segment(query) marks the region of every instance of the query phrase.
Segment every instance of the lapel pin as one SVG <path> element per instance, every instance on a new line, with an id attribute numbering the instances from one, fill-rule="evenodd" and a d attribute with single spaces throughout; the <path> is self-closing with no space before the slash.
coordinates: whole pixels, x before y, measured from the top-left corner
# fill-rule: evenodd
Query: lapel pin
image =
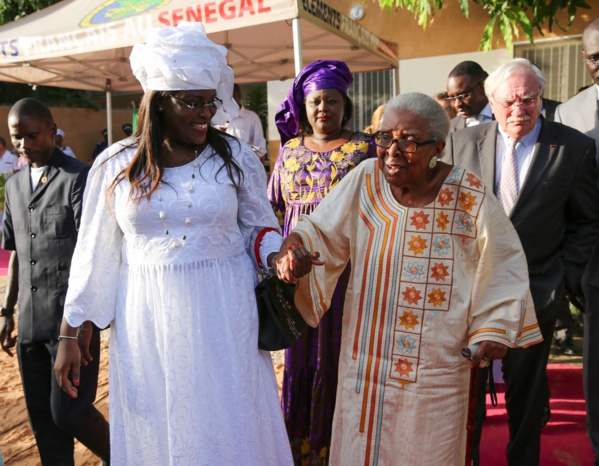
<path id="1" fill-rule="evenodd" d="M 48 180 L 49 179 L 45 176 L 44 175 L 41 179 L 42 184 L 43 183 L 46 183 Z"/>

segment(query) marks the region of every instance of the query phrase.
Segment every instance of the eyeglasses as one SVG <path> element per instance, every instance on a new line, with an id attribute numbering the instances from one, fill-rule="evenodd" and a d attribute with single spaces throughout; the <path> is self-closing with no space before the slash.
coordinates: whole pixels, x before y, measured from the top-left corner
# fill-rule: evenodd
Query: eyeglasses
<path id="1" fill-rule="evenodd" d="M 445 100 L 453 104 L 453 102 L 457 101 L 458 100 L 463 101 L 471 97 L 472 95 L 472 91 L 485 82 L 484 81 L 485 80 L 478 82 L 478 83 L 468 90 L 462 93 L 455 96 L 449 96 L 445 98 Z"/>
<path id="2" fill-rule="evenodd" d="M 536 104 L 539 98 L 540 94 L 530 97 L 525 98 L 518 100 L 500 100 L 493 98 L 498 104 L 505 108 L 512 108 L 517 105 L 524 107 L 530 107 Z"/>
<path id="3" fill-rule="evenodd" d="M 584 55 L 584 51 L 583 54 L 583 61 L 587 64 L 591 66 L 599 66 L 599 54 L 588 55 Z"/>
<path id="4" fill-rule="evenodd" d="M 174 95 L 170 95 L 171 98 L 179 103 L 191 111 L 198 110 L 203 111 L 207 110 L 211 112 L 216 112 L 216 110 L 222 106 L 222 100 L 217 97 L 215 97 L 211 100 L 207 102 L 203 102 L 199 101 L 189 103 L 179 98 Z"/>
<path id="5" fill-rule="evenodd" d="M 382 134 L 378 132 L 373 135 L 375 144 L 379 147 L 384 148 L 390 148 L 395 142 L 398 149 L 402 152 L 413 153 L 417 151 L 420 146 L 430 144 L 437 142 L 436 140 L 430 140 L 422 142 L 418 142 L 413 140 L 394 138 L 387 134 Z"/>

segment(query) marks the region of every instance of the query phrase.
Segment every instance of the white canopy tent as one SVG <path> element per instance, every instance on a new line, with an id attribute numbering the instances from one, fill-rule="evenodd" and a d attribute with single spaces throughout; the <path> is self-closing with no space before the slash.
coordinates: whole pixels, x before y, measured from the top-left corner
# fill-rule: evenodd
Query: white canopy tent
<path id="1" fill-rule="evenodd" d="M 237 83 L 246 83 L 282 80 L 294 77 L 304 64 L 323 58 L 333 58 L 345 61 L 354 73 L 394 68 L 398 64 L 397 45 L 379 38 L 359 24 L 320 0 L 66 0 L 20 20 L 0 27 L 0 81 L 88 90 L 105 91 L 107 95 L 108 128 L 111 129 L 111 91 L 140 91 L 141 87 L 131 72 L 129 58 L 132 45 L 144 41 L 144 32 L 149 26 L 159 27 L 176 24 L 181 21 L 202 21 L 212 41 L 225 45 L 229 50 L 228 60 L 235 72 Z"/>

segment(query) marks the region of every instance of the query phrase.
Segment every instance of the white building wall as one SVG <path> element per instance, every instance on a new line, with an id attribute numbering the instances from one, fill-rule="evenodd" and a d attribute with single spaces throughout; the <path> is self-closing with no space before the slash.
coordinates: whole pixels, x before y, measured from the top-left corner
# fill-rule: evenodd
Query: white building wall
<path id="1" fill-rule="evenodd" d="M 439 92 L 446 90 L 447 77 L 452 69 L 459 63 L 467 60 L 474 61 L 480 64 L 484 70 L 490 74 L 499 67 L 511 59 L 511 55 L 507 49 L 500 49 L 487 52 L 475 52 L 432 57 L 415 59 L 400 60 L 399 65 L 399 85 L 400 93 L 415 92 L 421 92 L 431 96 Z"/>

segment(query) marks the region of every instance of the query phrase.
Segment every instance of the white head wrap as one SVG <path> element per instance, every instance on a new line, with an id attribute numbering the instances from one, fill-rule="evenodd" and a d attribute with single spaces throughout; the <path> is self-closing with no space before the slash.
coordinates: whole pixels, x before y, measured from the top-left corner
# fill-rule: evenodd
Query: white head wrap
<path id="1" fill-rule="evenodd" d="M 195 22 L 182 22 L 176 27 L 149 28 L 146 32 L 146 44 L 134 44 L 130 57 L 130 63 L 134 74 L 141 84 L 144 90 L 172 91 L 213 89 L 217 91 L 217 97 L 223 101 L 223 111 L 235 117 L 240 109 L 233 98 L 234 72 L 226 63 L 227 48 L 210 41 L 207 36 L 203 24 Z"/>
<path id="2" fill-rule="evenodd" d="M 62 129 L 58 128 L 56 134 L 57 136 L 61 136 L 64 137 L 65 135 L 64 131 Z"/>

